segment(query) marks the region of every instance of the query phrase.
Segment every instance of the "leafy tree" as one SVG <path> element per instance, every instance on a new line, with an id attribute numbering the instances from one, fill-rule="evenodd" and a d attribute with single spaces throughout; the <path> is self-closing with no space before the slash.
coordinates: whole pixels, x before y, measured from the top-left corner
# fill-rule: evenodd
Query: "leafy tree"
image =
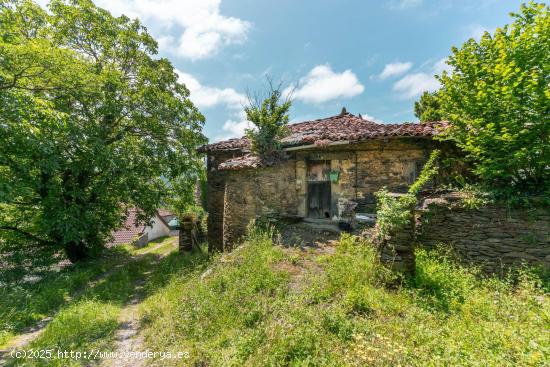
<path id="1" fill-rule="evenodd" d="M 425 91 L 421 96 L 419 100 L 415 102 L 414 107 L 414 111 L 415 115 L 421 122 L 440 121 L 443 119 L 440 104 L 437 96 L 437 92 L 431 92 Z"/>
<path id="2" fill-rule="evenodd" d="M 548 5 L 531 2 L 521 6 L 520 13 L 511 14 L 514 20 L 512 24 L 496 30 L 494 36 L 486 32 L 479 42 L 471 39 L 459 48 L 454 48 L 448 63 L 455 69 L 451 74 L 444 73 L 440 79 L 443 86 L 437 96 L 442 109 L 452 124 L 446 135 L 465 151 L 474 164 L 475 173 L 486 183 L 509 195 L 513 193 L 550 190 L 550 14 Z"/>
<path id="3" fill-rule="evenodd" d="M 0 241 L 22 239 L 63 248 L 71 261 L 77 261 L 93 255 L 123 221 L 122 215 L 126 207 L 135 206 L 142 210 L 142 219 L 149 218 L 164 197 L 172 194 L 170 185 L 160 177 L 170 180 L 201 170 L 202 163 L 194 148 L 206 141 L 201 132 L 204 118 L 188 99 L 189 91 L 181 84 L 170 62 L 163 58 L 156 58 L 157 44 L 140 23 L 124 16 L 114 17 L 88 0 L 51 1 L 48 13 L 30 0 L 1 0 L 0 5 Z"/>
<path id="4" fill-rule="evenodd" d="M 250 139 L 252 151 L 261 156 L 267 156 L 275 152 L 280 149 L 280 144 L 279 140 L 287 134 L 287 126 L 289 121 L 289 117 L 288 113 L 292 103 L 290 98 L 291 92 L 284 98 L 281 89 L 281 85 L 275 86 L 268 77 L 268 90 L 266 95 L 258 94 L 254 96 L 248 95 L 248 104 L 244 109 L 247 119 L 255 125 L 256 129 L 246 129 L 246 136 Z"/>

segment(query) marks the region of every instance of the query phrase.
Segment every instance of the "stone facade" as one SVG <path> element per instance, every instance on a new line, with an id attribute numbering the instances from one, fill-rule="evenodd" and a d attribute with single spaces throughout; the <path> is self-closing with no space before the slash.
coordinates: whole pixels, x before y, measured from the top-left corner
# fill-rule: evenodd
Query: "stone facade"
<path id="1" fill-rule="evenodd" d="M 314 161 L 322 161 L 329 162 L 331 172 L 338 172 L 338 179 L 330 182 L 330 219 L 341 220 L 346 202 L 357 203 L 356 212 L 373 213 L 375 208 L 374 193 L 385 186 L 391 191 L 403 191 L 413 182 L 436 143 L 429 138 L 393 138 L 373 139 L 362 143 L 300 149 L 288 149 L 286 159 L 269 167 L 232 170 L 218 170 L 219 162 L 226 160 L 239 153 L 234 152 L 212 153 L 208 154 L 208 241 L 211 250 L 226 250 L 234 246 L 245 233 L 250 221 L 261 216 L 304 218 L 308 216 L 308 163 Z"/>

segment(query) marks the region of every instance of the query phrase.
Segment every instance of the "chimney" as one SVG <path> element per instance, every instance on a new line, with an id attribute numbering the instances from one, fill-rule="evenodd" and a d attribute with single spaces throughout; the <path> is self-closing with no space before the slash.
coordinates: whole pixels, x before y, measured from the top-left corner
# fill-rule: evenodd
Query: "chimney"
<path id="1" fill-rule="evenodd" d="M 345 107 L 343 107 L 341 111 L 340 115 L 344 115 L 347 114 L 347 111 Z"/>

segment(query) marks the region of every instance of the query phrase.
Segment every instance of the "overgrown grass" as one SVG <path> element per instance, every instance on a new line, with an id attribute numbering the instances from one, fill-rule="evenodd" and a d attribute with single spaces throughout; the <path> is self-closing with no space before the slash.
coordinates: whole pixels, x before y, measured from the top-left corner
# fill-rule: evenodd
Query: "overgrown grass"
<path id="1" fill-rule="evenodd" d="M 115 332 L 119 326 L 119 317 L 122 309 L 131 298 L 138 291 L 136 287 L 140 284 L 139 280 L 159 271 L 157 258 L 158 254 L 167 254 L 175 249 L 173 239 L 164 239 L 138 250 L 127 248 L 127 251 L 141 256 L 129 260 L 117 267 L 112 268 L 95 282 L 92 286 L 85 289 L 74 299 L 62 307 L 42 333 L 24 349 L 53 350 L 52 358 L 11 360 L 9 365 L 26 366 L 46 366 L 89 365 L 90 359 L 59 358 L 57 351 L 73 351 L 82 353 L 97 350 L 104 352 L 112 350 Z M 144 298 L 148 294 L 146 289 L 140 290 Z M 183 257 L 173 254 L 164 259 Z"/>
<path id="2" fill-rule="evenodd" d="M 86 262 L 67 266 L 58 269 L 54 262 L 41 267 L 41 272 L 23 265 L 10 269 L 9 274 L 0 274 L 0 347 L 7 344 L 15 336 L 26 328 L 35 324 L 46 317 L 55 313 L 59 308 L 72 300 L 75 296 L 79 296 L 99 277 L 103 274 L 115 271 L 124 264 L 129 263 L 131 255 L 140 255 L 147 254 L 156 255 L 168 252 L 174 248 L 173 239 L 161 238 L 140 249 L 136 249 L 132 246 L 119 246 L 106 250 L 100 258 Z M 34 276 L 38 280 L 31 280 Z"/>
<path id="3" fill-rule="evenodd" d="M 272 244 L 272 234 L 253 230 L 242 247 L 227 255 L 213 259 L 207 268 L 202 264 L 193 270 L 175 274 L 164 279 L 165 284 L 141 307 L 147 346 L 152 350 L 186 351 L 190 353 L 189 365 L 230 366 L 395 366 L 399 365 L 424 366 L 543 366 L 550 363 L 550 303 L 537 278 L 525 272 L 515 281 L 482 277 L 476 270 L 460 266 L 444 253 L 419 251 L 415 278 L 399 278 L 379 264 L 374 250 L 362 240 L 349 236 L 342 237 L 335 253 L 316 256 L 306 253 L 299 258 Z M 171 362 L 164 360 L 157 365 L 166 365 Z M 176 366 L 182 361 L 172 361 Z"/>
<path id="4" fill-rule="evenodd" d="M 17 277 L 11 281 L 5 281 L 0 288 L 0 346 L 5 345 L 15 335 L 25 328 L 33 325 L 53 313 L 69 300 L 72 296 L 100 275 L 128 260 L 130 254 L 126 248 L 118 248 L 107 251 L 101 259 L 80 264 L 70 265 L 57 271 L 53 270 L 44 273 L 38 281 L 25 281 L 24 275 Z M 26 269 L 19 269 L 19 273 L 31 273 Z"/>

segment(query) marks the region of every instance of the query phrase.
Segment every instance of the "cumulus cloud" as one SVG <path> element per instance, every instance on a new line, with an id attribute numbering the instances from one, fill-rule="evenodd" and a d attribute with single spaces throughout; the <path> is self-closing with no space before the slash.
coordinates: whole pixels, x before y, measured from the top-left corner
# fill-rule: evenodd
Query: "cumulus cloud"
<path id="1" fill-rule="evenodd" d="M 132 18 L 138 17 L 146 24 L 150 21 L 163 26 L 163 34 L 157 35 L 160 40 L 159 45 L 164 50 L 192 60 L 202 59 L 213 56 L 224 46 L 231 44 L 244 42 L 251 25 L 249 22 L 238 18 L 225 16 L 220 13 L 220 6 L 221 0 L 142 0 L 95 0 L 97 5 L 107 9 L 115 15 L 124 14 Z"/>
<path id="2" fill-rule="evenodd" d="M 496 32 L 496 28 L 489 28 L 479 24 L 472 24 L 466 27 L 467 38 L 473 38 L 479 41 L 482 37 L 485 32 L 490 32 L 488 33 L 493 34 Z"/>
<path id="3" fill-rule="evenodd" d="M 446 58 L 433 63 L 429 72 L 419 72 L 408 74 L 393 84 L 393 90 L 399 92 L 402 98 L 413 98 L 421 94 L 425 91 L 434 91 L 440 88 L 440 82 L 435 77 L 435 75 L 441 75 L 444 71 L 451 72 L 451 67 L 446 62 Z"/>
<path id="4" fill-rule="evenodd" d="M 186 85 L 190 92 L 190 98 L 197 107 L 202 108 L 209 108 L 219 105 L 223 105 L 230 109 L 237 110 L 241 109 L 246 100 L 245 95 L 238 92 L 232 88 L 220 88 L 202 85 L 196 78 L 189 74 L 176 70 L 180 82 Z"/>
<path id="5" fill-rule="evenodd" d="M 366 113 L 364 114 L 362 114 L 363 119 L 377 123 L 384 123 L 384 121 L 380 119 L 378 119 Z"/>
<path id="6" fill-rule="evenodd" d="M 379 79 L 383 80 L 392 77 L 396 76 L 401 75 L 408 71 L 414 65 L 410 62 L 394 62 L 396 63 L 392 63 L 386 64 L 383 70 L 379 76 Z"/>
<path id="7" fill-rule="evenodd" d="M 293 97 L 298 100 L 308 103 L 320 103 L 339 98 L 350 98 L 360 94 L 364 91 L 364 87 L 359 81 L 354 73 L 349 69 L 340 73 L 334 72 L 328 64 L 315 66 L 305 77 L 300 79 L 298 86 L 293 93 Z M 287 87 L 285 94 L 289 93 L 291 89 Z"/>
<path id="8" fill-rule="evenodd" d="M 423 0 L 392 0 L 394 1 L 390 1 L 389 5 L 390 9 L 395 10 L 402 10 L 414 8 L 420 6 L 423 2 Z"/>
<path id="9" fill-rule="evenodd" d="M 232 120 L 226 120 L 222 128 L 225 134 L 220 140 L 232 138 L 236 138 L 244 136 L 246 129 L 250 129 L 252 124 L 249 121 L 245 120 L 236 121 Z"/>
<path id="10" fill-rule="evenodd" d="M 393 89 L 396 91 L 401 93 L 403 97 L 408 98 L 416 97 L 421 94 L 425 91 L 433 91 L 439 89 L 439 83 L 432 75 L 425 73 L 414 73 L 405 76 L 394 84 Z"/>

